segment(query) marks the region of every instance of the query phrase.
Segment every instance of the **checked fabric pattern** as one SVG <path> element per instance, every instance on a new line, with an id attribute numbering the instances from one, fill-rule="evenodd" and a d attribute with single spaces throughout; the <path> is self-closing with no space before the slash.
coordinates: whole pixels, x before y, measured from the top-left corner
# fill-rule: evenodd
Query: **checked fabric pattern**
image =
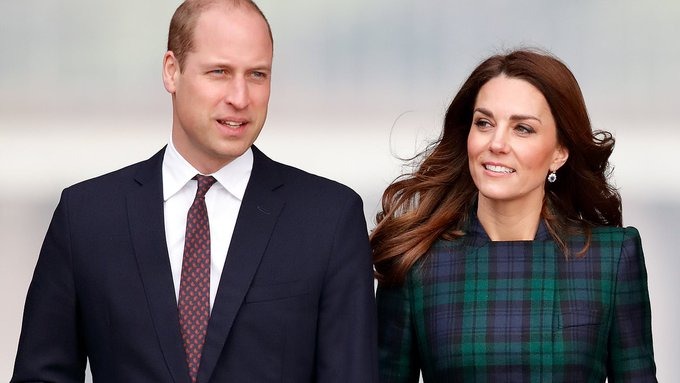
<path id="1" fill-rule="evenodd" d="M 180 327 L 190 375 L 192 383 L 196 381 L 210 314 L 210 233 L 208 216 L 204 196 L 216 180 L 211 176 L 196 175 L 193 179 L 198 180 L 198 189 L 194 200 L 188 212 L 180 285 L 179 303 L 178 303 Z"/>
<path id="2" fill-rule="evenodd" d="M 427 255 L 412 268 L 404 286 L 379 286 L 377 293 L 379 331 L 381 383 L 416 383 L 421 370 L 424 382 L 553 382 L 601 383 L 605 381 L 633 383 L 656 382 L 651 333 L 651 315 L 643 253 L 639 234 L 635 228 L 594 227 L 590 247 L 584 256 L 567 258 L 559 250 L 542 222 L 533 241 L 491 241 L 476 217 L 466 229 L 466 235 L 453 241 L 441 240 L 435 243 Z M 583 248 L 583 237 L 572 237 L 568 246 L 575 250 Z"/>

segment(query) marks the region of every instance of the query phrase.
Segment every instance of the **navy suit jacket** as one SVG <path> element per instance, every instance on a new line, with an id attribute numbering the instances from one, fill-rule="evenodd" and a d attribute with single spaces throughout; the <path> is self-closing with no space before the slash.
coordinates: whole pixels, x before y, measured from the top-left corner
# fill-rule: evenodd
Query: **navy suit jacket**
<path id="1" fill-rule="evenodd" d="M 254 165 L 241 207 L 211 315 L 197 382 L 377 382 L 377 349 L 372 270 L 366 226 L 360 197 L 345 186 L 272 161 L 254 147 Z M 83 382 L 87 358 L 95 382 L 190 382 L 180 334 L 177 307 L 165 237 L 161 172 L 163 149 L 148 160 L 65 189 L 48 230 L 27 296 L 22 329 L 12 382 Z"/>

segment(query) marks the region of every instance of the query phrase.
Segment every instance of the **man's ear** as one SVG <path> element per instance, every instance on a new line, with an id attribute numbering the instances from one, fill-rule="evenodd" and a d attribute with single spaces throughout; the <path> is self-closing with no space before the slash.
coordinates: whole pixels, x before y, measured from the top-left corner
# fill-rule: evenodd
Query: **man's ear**
<path id="1" fill-rule="evenodd" d="M 174 94 L 176 90 L 176 83 L 178 79 L 180 73 L 180 69 L 179 64 L 173 52 L 168 50 L 163 57 L 163 69 L 162 74 L 164 86 L 169 93 Z"/>

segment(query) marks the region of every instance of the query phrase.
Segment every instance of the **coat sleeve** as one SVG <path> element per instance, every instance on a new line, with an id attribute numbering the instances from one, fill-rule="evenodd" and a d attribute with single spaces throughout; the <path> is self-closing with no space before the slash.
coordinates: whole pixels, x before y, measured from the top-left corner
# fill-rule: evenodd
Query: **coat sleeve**
<path id="1" fill-rule="evenodd" d="M 651 313 L 647 282 L 647 276 L 640 236 L 635 228 L 630 227 L 625 230 L 625 235 L 617 272 L 613 321 L 609 342 L 608 369 L 608 379 L 610 383 L 633 382 L 656 382 L 656 369 L 653 354 L 651 324 Z"/>
<path id="2" fill-rule="evenodd" d="M 420 369 L 411 311 L 411 302 L 408 285 L 409 279 L 401 286 L 388 286 L 379 285 L 377 291 L 378 321 L 379 366 L 380 383 L 418 383 L 420 374 Z"/>
<path id="3" fill-rule="evenodd" d="M 85 378 L 86 356 L 85 349 L 79 331 L 76 293 L 70 245 L 70 231 L 68 207 L 68 194 L 65 190 L 54 214 L 43 243 L 25 303 L 22 327 L 13 375 L 11 382 L 83 382 Z"/>
<path id="4" fill-rule="evenodd" d="M 362 203 L 358 195 L 354 194 L 346 203 L 336 224 L 332 248 L 324 279 L 319 305 L 316 372 L 316 381 L 326 383 L 362 383 L 377 382 L 377 359 L 376 314 L 371 255 L 368 239 L 368 233 L 363 213 Z"/>

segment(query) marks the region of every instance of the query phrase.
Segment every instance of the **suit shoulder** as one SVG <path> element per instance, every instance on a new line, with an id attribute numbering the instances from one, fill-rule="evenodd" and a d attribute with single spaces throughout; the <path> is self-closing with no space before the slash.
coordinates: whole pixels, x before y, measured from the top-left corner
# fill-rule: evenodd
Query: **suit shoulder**
<path id="1" fill-rule="evenodd" d="M 337 181 L 318 175 L 311 173 L 295 167 L 277 162 L 274 162 L 279 169 L 281 174 L 285 180 L 286 186 L 291 188 L 294 192 L 304 196 L 311 195 L 320 195 L 329 194 L 337 196 L 353 197 L 358 197 L 358 195 L 352 188 Z"/>
<path id="2" fill-rule="evenodd" d="M 150 158 L 92 178 L 81 181 L 66 188 L 64 192 L 71 193 L 89 193 L 95 191 L 107 190 L 114 191 L 119 191 L 126 188 L 135 183 L 135 178 L 139 175 L 141 170 L 146 170 L 147 176 L 153 175 L 160 176 L 160 172 L 163 155 L 163 149 Z"/>
<path id="3" fill-rule="evenodd" d="M 101 184 L 108 184 L 115 180 L 128 178 L 134 174 L 134 170 L 140 163 L 135 163 L 113 171 L 104 174 L 80 181 L 68 187 L 68 189 L 76 190 L 80 189 L 84 189 Z"/>

